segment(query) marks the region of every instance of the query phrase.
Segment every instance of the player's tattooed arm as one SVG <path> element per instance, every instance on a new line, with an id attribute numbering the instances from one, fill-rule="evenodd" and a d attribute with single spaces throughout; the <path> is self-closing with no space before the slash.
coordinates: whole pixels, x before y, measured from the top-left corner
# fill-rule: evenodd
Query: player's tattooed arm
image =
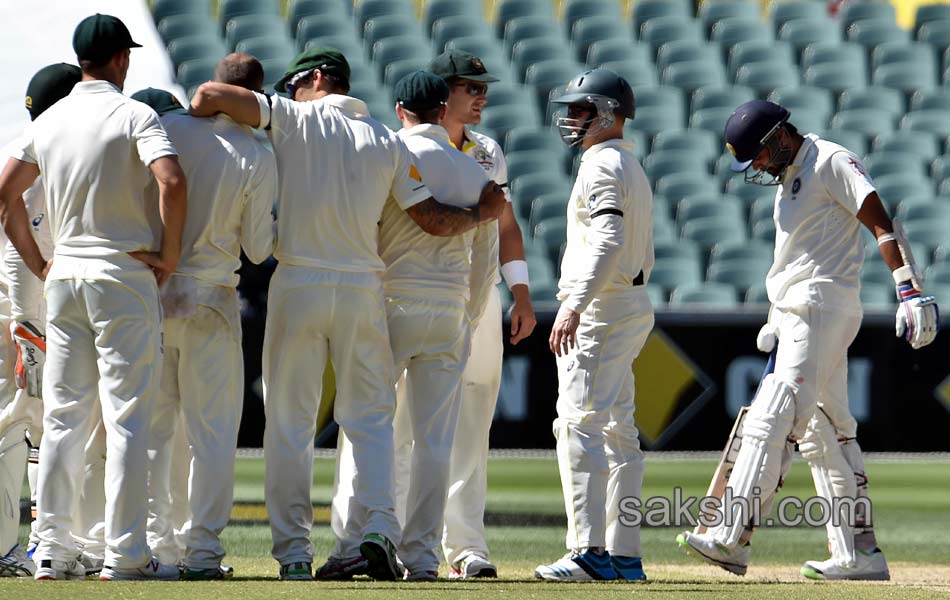
<path id="1" fill-rule="evenodd" d="M 438 236 L 449 236 L 458 235 L 472 229 L 480 223 L 496 219 L 504 207 L 506 200 L 502 188 L 493 182 L 488 182 L 482 192 L 478 204 L 470 208 L 461 208 L 443 204 L 431 197 L 408 208 L 406 212 L 427 234 Z"/>

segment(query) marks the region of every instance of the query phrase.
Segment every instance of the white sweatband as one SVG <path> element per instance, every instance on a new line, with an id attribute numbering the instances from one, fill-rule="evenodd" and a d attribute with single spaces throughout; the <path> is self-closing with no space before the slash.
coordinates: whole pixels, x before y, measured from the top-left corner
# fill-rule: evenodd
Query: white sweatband
<path id="1" fill-rule="evenodd" d="M 509 289 L 520 284 L 529 285 L 529 274 L 527 262 L 524 260 L 513 260 L 506 263 L 501 266 L 501 273 Z"/>
<path id="2" fill-rule="evenodd" d="M 259 124 L 256 128 L 262 130 L 269 129 L 271 124 L 271 110 L 270 99 L 264 94 L 257 92 L 253 92 L 259 104 L 260 118 Z"/>
<path id="3" fill-rule="evenodd" d="M 913 273 L 912 268 L 908 265 L 904 265 L 892 271 L 892 274 L 895 284 L 898 285 L 906 281 L 913 281 Z"/>
<path id="4" fill-rule="evenodd" d="M 891 233 L 885 233 L 878 237 L 877 238 L 877 243 L 879 246 L 884 244 L 884 243 L 892 241 L 896 242 L 897 240 L 895 236 Z"/>

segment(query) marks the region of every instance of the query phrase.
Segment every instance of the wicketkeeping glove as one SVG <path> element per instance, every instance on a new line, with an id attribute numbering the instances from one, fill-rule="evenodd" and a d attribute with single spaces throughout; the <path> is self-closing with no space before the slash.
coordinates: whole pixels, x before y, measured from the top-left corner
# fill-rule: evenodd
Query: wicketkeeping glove
<path id="1" fill-rule="evenodd" d="M 46 346 L 46 336 L 37 325 L 30 321 L 15 321 L 10 324 L 12 338 L 16 347 L 15 379 L 18 387 L 25 390 L 29 396 L 42 399 L 43 368 L 45 364 Z"/>
<path id="2" fill-rule="evenodd" d="M 935 297 L 930 296 L 922 297 L 920 291 L 908 284 L 897 285 L 897 294 L 900 302 L 896 315 L 896 336 L 905 338 L 915 350 L 930 344 L 934 340 L 939 329 L 939 312 Z"/>

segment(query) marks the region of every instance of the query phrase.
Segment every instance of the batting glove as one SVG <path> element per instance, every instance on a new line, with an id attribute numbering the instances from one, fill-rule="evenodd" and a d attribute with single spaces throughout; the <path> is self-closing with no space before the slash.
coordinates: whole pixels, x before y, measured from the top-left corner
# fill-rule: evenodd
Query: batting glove
<path id="1" fill-rule="evenodd" d="M 25 389 L 29 396 L 42 399 L 42 383 L 46 352 L 46 336 L 37 325 L 30 321 L 15 321 L 10 324 L 12 338 L 16 347 L 15 379 L 18 388 Z"/>
<path id="2" fill-rule="evenodd" d="M 934 340 L 939 329 L 939 312 L 935 297 L 930 296 L 922 297 L 921 292 L 909 284 L 901 284 L 896 287 L 899 303 L 896 315 L 896 335 L 905 339 L 916 350 L 929 344 Z"/>

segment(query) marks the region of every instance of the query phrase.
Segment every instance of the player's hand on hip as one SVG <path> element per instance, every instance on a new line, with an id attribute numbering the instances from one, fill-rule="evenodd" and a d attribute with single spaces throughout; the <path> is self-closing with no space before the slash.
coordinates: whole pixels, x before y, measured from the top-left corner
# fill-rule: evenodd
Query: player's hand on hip
<path id="1" fill-rule="evenodd" d="M 907 284 L 897 285 L 897 293 L 900 300 L 896 315 L 896 335 L 905 339 L 916 350 L 929 344 L 934 340 L 939 329 L 939 310 L 935 298 L 931 296 L 922 297 L 920 291 Z"/>
<path id="2" fill-rule="evenodd" d="M 159 286 L 161 286 L 175 271 L 177 267 L 177 259 L 173 260 L 163 257 L 160 252 L 140 251 L 129 252 L 130 256 L 144 263 L 150 267 L 154 273 Z"/>
<path id="3" fill-rule="evenodd" d="M 523 284 L 513 285 L 512 292 L 514 301 L 510 310 L 510 318 L 511 324 L 510 335 L 510 343 L 514 345 L 529 336 L 533 331 L 536 325 L 536 317 L 530 299 L 528 286 Z"/>
<path id="4" fill-rule="evenodd" d="M 480 222 L 490 221 L 498 218 L 501 214 L 507 201 L 505 196 L 504 189 L 494 181 L 489 181 L 484 187 L 481 193 L 478 204 L 479 210 L 479 218 Z"/>
<path id="5" fill-rule="evenodd" d="M 10 322 L 11 337 L 15 345 L 16 357 L 14 372 L 17 387 L 26 391 L 27 395 L 36 398 L 42 398 L 42 383 L 46 352 L 46 336 L 39 324 L 28 320 Z"/>
<path id="6" fill-rule="evenodd" d="M 558 356 L 562 356 L 566 355 L 577 345 L 576 332 L 579 325 L 579 314 L 571 309 L 568 308 L 562 304 L 557 314 L 549 340 L 549 346 L 552 352 Z"/>

